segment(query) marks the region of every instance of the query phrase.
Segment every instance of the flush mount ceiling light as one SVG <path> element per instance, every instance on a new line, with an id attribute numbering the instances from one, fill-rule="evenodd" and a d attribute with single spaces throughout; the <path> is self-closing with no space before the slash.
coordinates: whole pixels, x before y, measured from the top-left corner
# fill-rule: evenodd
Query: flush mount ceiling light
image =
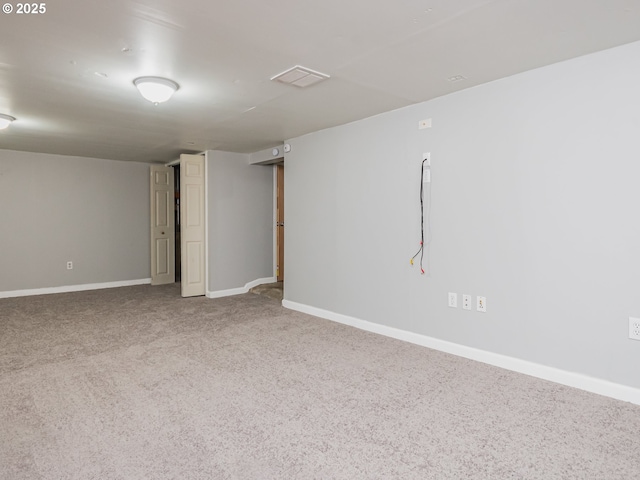
<path id="1" fill-rule="evenodd" d="M 326 74 L 312 70 L 301 66 L 297 65 L 273 77 L 272 76 L 271 80 L 304 88 L 329 78 L 331 77 Z"/>
<path id="2" fill-rule="evenodd" d="M 133 82 L 144 98 L 155 104 L 163 103 L 170 99 L 173 94 L 179 89 L 179 85 L 173 81 L 165 78 L 148 76 L 136 78 Z"/>
<path id="3" fill-rule="evenodd" d="M 16 120 L 16 118 L 9 115 L 1 114 L 0 115 L 0 130 L 5 129 L 14 121 Z"/>

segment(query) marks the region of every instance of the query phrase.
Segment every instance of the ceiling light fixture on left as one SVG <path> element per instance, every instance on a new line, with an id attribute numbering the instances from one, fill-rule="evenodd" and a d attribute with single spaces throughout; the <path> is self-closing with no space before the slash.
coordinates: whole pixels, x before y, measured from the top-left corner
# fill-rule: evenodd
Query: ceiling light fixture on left
<path id="1" fill-rule="evenodd" d="M 5 129 L 14 121 L 16 120 L 16 118 L 12 116 L 3 114 L 0 114 L 0 130 Z"/>
<path id="2" fill-rule="evenodd" d="M 143 97 L 156 105 L 165 102 L 170 99 L 173 94 L 179 89 L 179 85 L 173 81 L 166 78 L 149 76 L 136 78 L 133 82 L 140 92 Z"/>

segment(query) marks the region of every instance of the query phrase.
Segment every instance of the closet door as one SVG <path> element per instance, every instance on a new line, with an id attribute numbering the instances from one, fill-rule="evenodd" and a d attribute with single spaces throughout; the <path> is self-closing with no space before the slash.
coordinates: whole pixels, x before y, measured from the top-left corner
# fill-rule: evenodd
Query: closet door
<path id="1" fill-rule="evenodd" d="M 205 295 L 205 196 L 204 155 L 192 155 L 182 154 L 180 158 L 180 190 L 181 200 L 180 204 L 181 226 L 181 295 L 185 297 Z"/>
<path id="2" fill-rule="evenodd" d="M 175 258 L 174 209 L 174 175 L 173 168 L 169 167 L 151 165 L 150 174 L 151 237 L 151 285 L 159 285 L 175 282 Z"/>

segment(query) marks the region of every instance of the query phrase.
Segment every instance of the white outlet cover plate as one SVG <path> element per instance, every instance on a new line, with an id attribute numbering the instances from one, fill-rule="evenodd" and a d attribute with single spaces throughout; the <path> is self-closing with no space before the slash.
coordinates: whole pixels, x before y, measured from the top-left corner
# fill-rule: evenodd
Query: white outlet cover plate
<path id="1" fill-rule="evenodd" d="M 636 340 L 640 340 L 640 318 L 629 317 L 629 338 L 632 339 Z"/>
<path id="2" fill-rule="evenodd" d="M 471 295 L 467 295 L 465 294 L 462 296 L 463 300 L 463 304 L 462 308 L 466 310 L 471 310 Z"/>
<path id="3" fill-rule="evenodd" d="M 448 306 L 452 308 L 457 308 L 457 294 L 458 293 L 450 292 L 448 294 Z"/>
<path id="4" fill-rule="evenodd" d="M 482 296 L 477 296 L 477 311 L 481 312 L 486 313 L 486 298 Z"/>

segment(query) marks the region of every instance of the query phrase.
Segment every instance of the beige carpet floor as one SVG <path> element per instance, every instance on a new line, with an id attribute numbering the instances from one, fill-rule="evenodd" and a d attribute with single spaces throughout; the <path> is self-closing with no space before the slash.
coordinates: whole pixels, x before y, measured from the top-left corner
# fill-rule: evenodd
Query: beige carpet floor
<path id="1" fill-rule="evenodd" d="M 141 286 L 95 291 L 0 300 L 0 479 L 37 479 L 556 479 L 631 480 L 640 478 L 640 407 L 481 364 L 283 309 L 275 299 L 249 294 L 219 299 L 181 298 L 175 285 L 159 287 Z"/>
<path id="2" fill-rule="evenodd" d="M 272 283 L 259 285 L 250 289 L 250 293 L 258 294 L 259 295 L 263 295 L 276 300 L 282 301 L 283 297 L 283 281 Z"/>

